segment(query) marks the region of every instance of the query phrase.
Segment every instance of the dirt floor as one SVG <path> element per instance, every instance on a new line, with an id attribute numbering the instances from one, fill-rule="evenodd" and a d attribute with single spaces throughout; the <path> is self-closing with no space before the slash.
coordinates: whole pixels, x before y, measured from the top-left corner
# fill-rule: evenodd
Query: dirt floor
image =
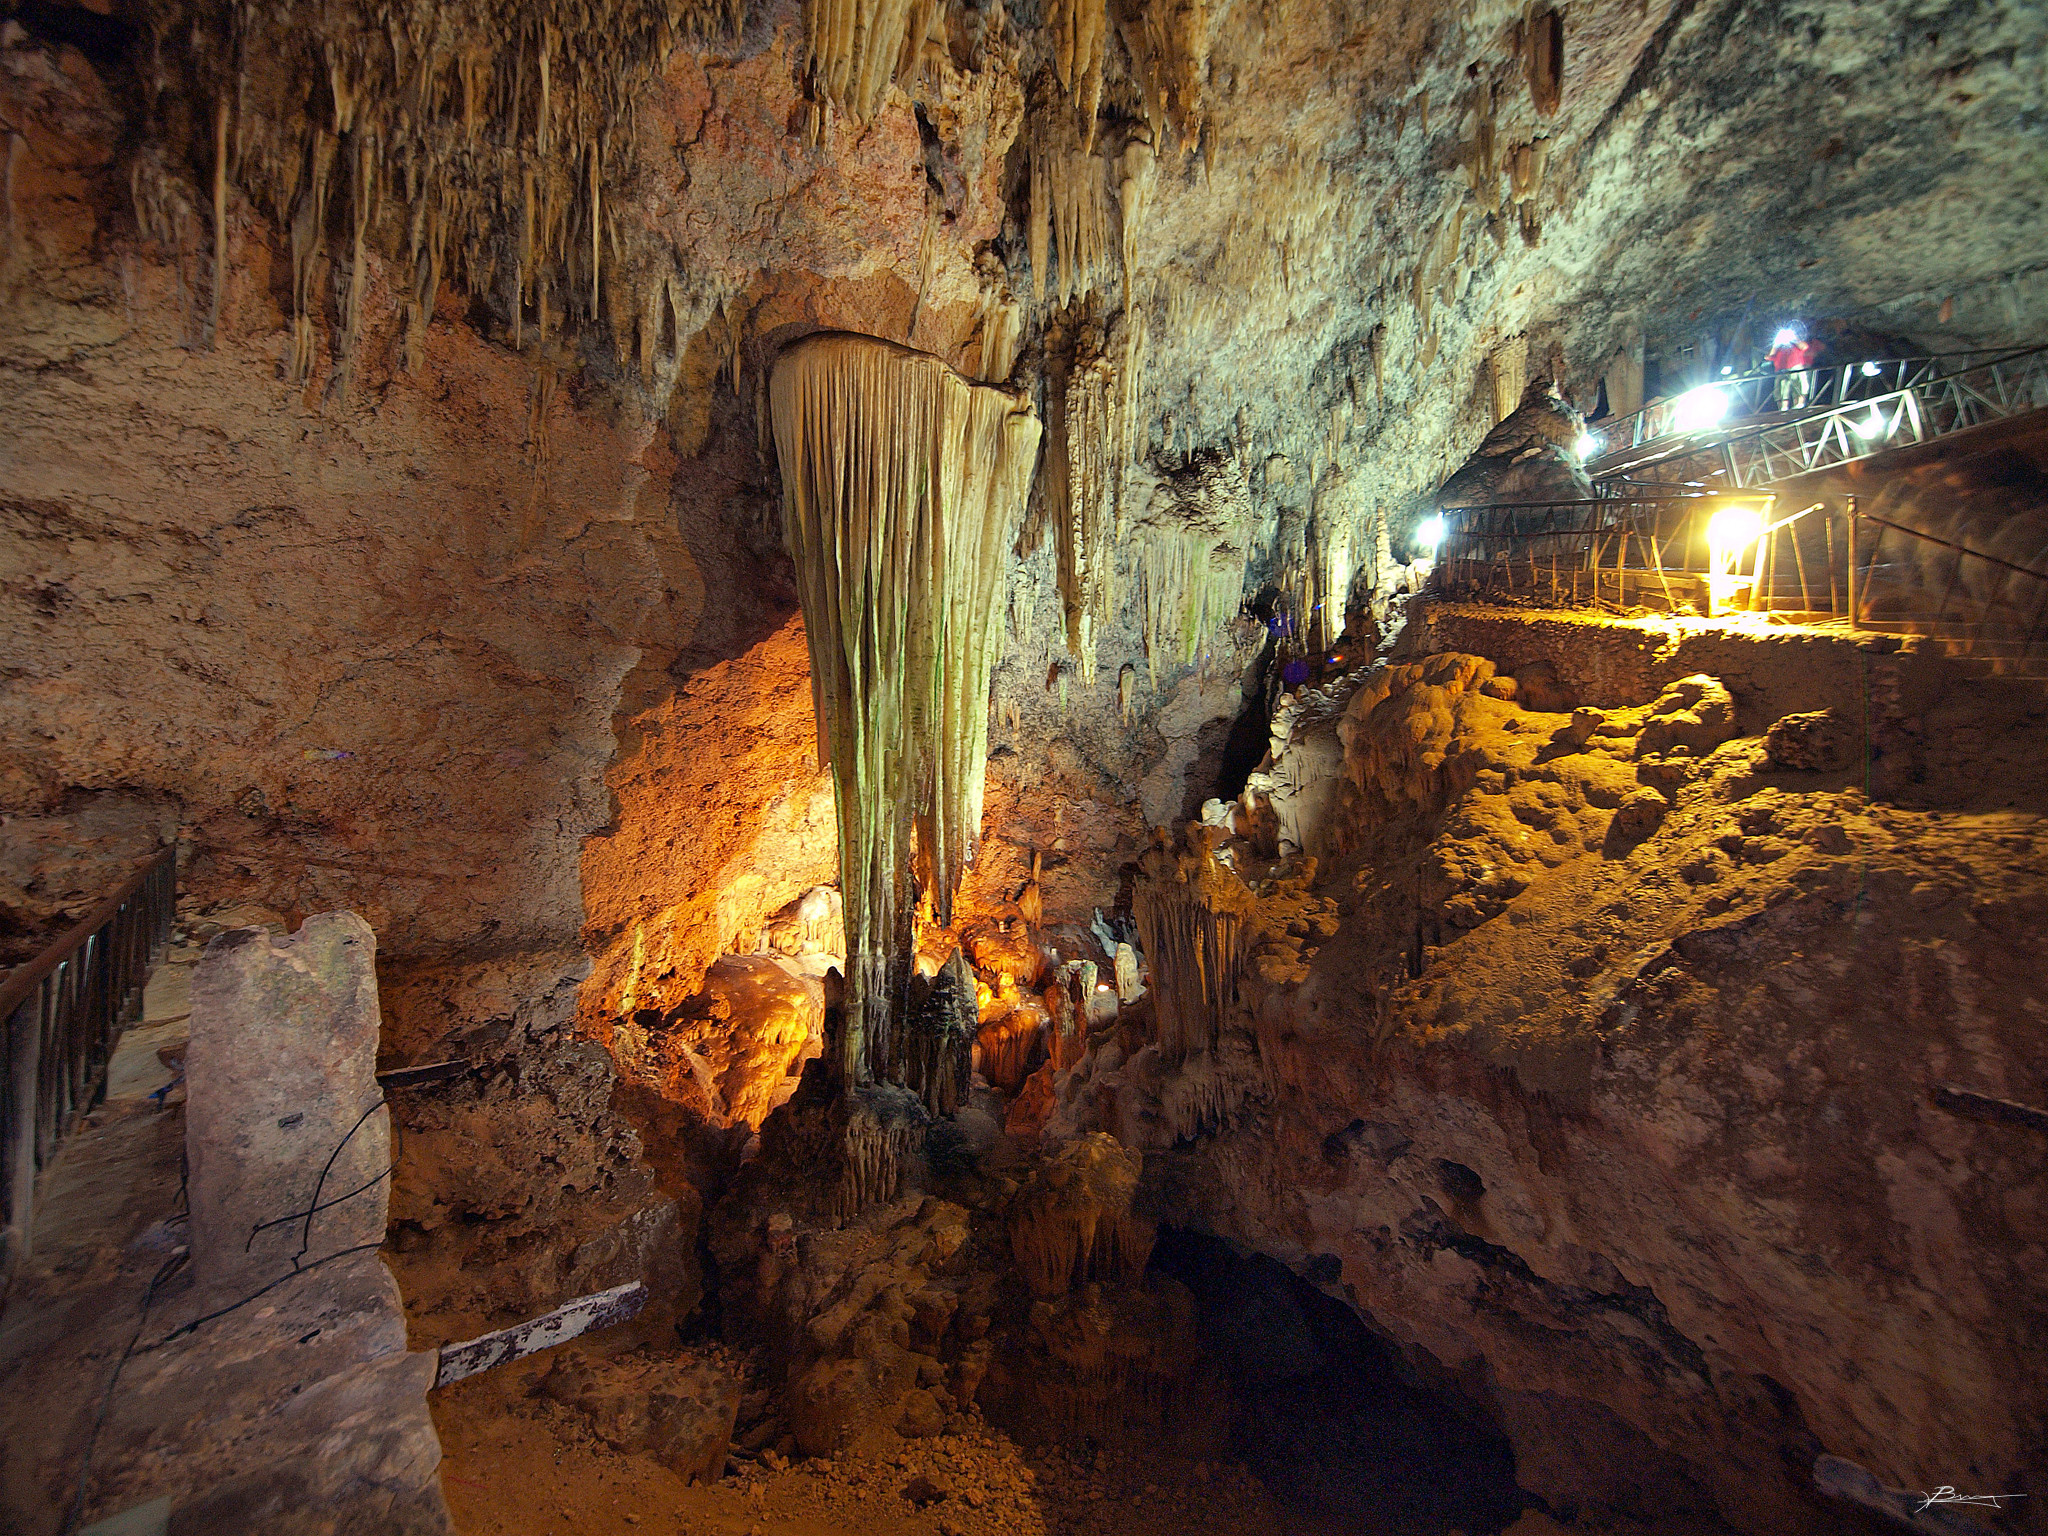
<path id="1" fill-rule="evenodd" d="M 508 1367 L 438 1391 L 431 1398 L 444 1450 L 442 1481 L 460 1536 L 614 1536 L 641 1531 L 713 1536 L 1039 1536 L 1200 1536 L 1337 1536 L 1336 1527 L 1287 1508 L 1242 1467 L 1102 1452 L 1091 1468 L 1061 1452 L 1023 1447 L 972 1419 L 955 1419 L 956 1431 L 925 1440 L 882 1442 L 832 1461 L 800 1461 L 779 1471 L 738 1462 L 745 1469 L 713 1486 L 687 1486 L 651 1457 L 621 1455 L 595 1436 L 583 1416 L 531 1391 L 546 1369 L 545 1358 Z M 1388 1523 L 1385 1536 L 1443 1536 L 1444 1526 Z M 930 1500 L 920 1509 L 905 1490 Z"/>

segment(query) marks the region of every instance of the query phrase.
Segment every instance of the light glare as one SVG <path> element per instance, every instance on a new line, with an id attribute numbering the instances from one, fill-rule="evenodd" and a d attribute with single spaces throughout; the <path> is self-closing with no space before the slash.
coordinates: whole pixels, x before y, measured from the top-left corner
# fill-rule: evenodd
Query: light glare
<path id="1" fill-rule="evenodd" d="M 1729 402 L 1724 392 L 1711 385 L 1688 391 L 1675 401 L 1674 424 L 1681 431 L 1695 431 L 1713 427 L 1719 424 L 1727 413 Z"/>
<path id="2" fill-rule="evenodd" d="M 1576 448 L 1578 455 L 1582 461 L 1588 461 L 1597 455 L 1600 449 L 1601 441 L 1597 435 L 1586 433 L 1578 438 Z"/>
<path id="3" fill-rule="evenodd" d="M 1414 541 L 1423 558 L 1433 558 L 1443 538 L 1445 530 L 1444 519 L 1440 516 L 1434 516 L 1424 521 L 1417 529 Z"/>

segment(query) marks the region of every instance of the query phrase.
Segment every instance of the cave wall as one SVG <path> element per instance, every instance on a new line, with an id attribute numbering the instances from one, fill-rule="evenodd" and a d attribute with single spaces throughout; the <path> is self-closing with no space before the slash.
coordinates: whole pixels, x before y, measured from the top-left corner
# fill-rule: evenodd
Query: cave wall
<path id="1" fill-rule="evenodd" d="M 1030 157 L 1052 137 L 1044 30 L 962 8 L 867 122 L 823 102 L 805 74 L 801 8 L 787 0 L 668 55 L 632 106 L 630 179 L 606 189 L 618 248 L 670 257 L 668 320 L 627 336 L 644 269 L 621 263 L 586 317 L 550 332 L 521 299 L 448 281 L 417 328 L 398 202 L 352 252 L 340 203 L 313 258 L 300 253 L 252 152 L 220 184 L 194 61 L 140 46 L 207 19 L 173 6 L 0 22 L 8 222 L 0 272 L 0 506 L 9 534 L 0 569 L 0 811 L 44 848 L 120 812 L 134 846 L 176 833 L 190 902 L 224 921 L 352 906 L 380 933 L 389 1058 L 477 1062 L 477 1078 L 419 1123 L 421 1155 L 395 1206 L 456 1311 L 526 1308 L 655 1228 L 688 1226 L 688 1191 L 657 1187 L 574 1031 L 652 983 L 665 1003 L 691 992 L 710 960 L 830 868 L 831 811 L 814 764 L 797 626 L 758 394 L 777 347 L 812 329 L 851 328 L 981 366 L 993 312 L 1030 291 Z M 1247 572 L 1274 577 L 1318 487 L 1349 474 L 1358 513 L 1391 527 L 1491 423 L 1501 377 L 1553 368 L 1584 398 L 1616 346 L 1679 352 L 1762 311 L 1824 311 L 1926 345 L 2014 340 L 2048 313 L 2037 253 L 2039 7 L 1961 6 L 1928 23 L 1913 7 L 1597 2 L 1564 18 L 1562 67 L 1546 75 L 1521 4 L 1391 14 L 1348 5 L 1180 8 L 1164 63 L 1182 82 L 1169 106 L 1138 79 L 1139 10 L 1114 12 L 1100 152 L 1153 142 L 1150 194 L 1119 193 L 1089 297 L 1027 307 L 1019 376 L 1047 410 L 1080 330 L 1121 325 L 1136 451 L 1162 471 L 1207 448 L 1248 466 Z M 1058 589 L 1044 532 L 1012 581 L 1013 646 L 995 692 L 989 843 L 971 898 L 1010 901 L 1041 852 L 1048 914 L 1075 921 L 1115 899 L 1148 824 L 1199 804 L 1254 653 L 1225 625 L 1196 666 L 1146 667 L 1136 551 L 1120 549 L 1092 685 L 1058 638 Z M 477 1146 L 529 1185 L 499 1200 L 457 1175 Z M 461 1269 L 544 1251 L 520 1283 L 462 1290 Z M 568 1242 L 554 1160 L 605 1220 Z M 498 1222 L 482 1249 L 455 1242 L 466 1214 Z M 1116 692 L 1123 666 L 1139 677 L 1128 718 Z"/>

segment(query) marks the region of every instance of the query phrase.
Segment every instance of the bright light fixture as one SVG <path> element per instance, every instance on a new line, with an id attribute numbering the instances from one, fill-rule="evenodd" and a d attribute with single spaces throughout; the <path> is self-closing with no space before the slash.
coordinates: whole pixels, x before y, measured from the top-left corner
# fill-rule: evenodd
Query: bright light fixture
<path id="1" fill-rule="evenodd" d="M 1752 505 L 1735 504 L 1724 507 L 1713 515 L 1708 526 L 1708 539 L 1715 567 L 1721 568 L 1727 565 L 1762 534 L 1763 526 L 1762 514 Z M 1724 552 L 1731 558 L 1728 562 L 1722 559 Z"/>
<path id="2" fill-rule="evenodd" d="M 1423 559 L 1432 559 L 1444 536 L 1445 524 L 1442 516 L 1434 516 L 1421 523 L 1415 533 L 1413 541 Z"/>
<path id="3" fill-rule="evenodd" d="M 1779 329 L 1774 339 L 1774 346 L 1778 347 L 1796 345 L 1798 337 L 1795 331 L 1791 327 Z"/>
<path id="4" fill-rule="evenodd" d="M 1755 505 L 1731 504 L 1717 511 L 1708 522 L 1707 535 L 1710 557 L 1709 594 L 1710 615 L 1732 599 L 1735 591 L 1744 583 L 1737 573 L 1746 552 L 1763 533 L 1763 516 Z"/>
<path id="5" fill-rule="evenodd" d="M 1881 413 L 1874 404 L 1867 418 L 1850 423 L 1852 431 L 1859 437 L 1867 439 L 1879 436 L 1885 431 L 1885 426 Z"/>
<path id="6" fill-rule="evenodd" d="M 1881 365 L 1876 361 L 1872 360 L 1864 362 L 1861 366 L 1861 371 L 1864 377 L 1877 377 L 1881 371 Z"/>
<path id="7" fill-rule="evenodd" d="M 1733 371 L 1732 365 L 1724 365 L 1721 369 L 1721 376 L 1726 377 L 1732 375 Z"/>
<path id="8" fill-rule="evenodd" d="M 1674 424 L 1678 431 L 1695 431 L 1714 427 L 1722 421 L 1728 411 L 1729 401 L 1724 392 L 1711 385 L 1689 391 L 1675 401 Z"/>
<path id="9" fill-rule="evenodd" d="M 1577 439 L 1576 450 L 1582 462 L 1590 460 L 1598 454 L 1601 446 L 1601 440 L 1596 434 L 1584 433 Z"/>

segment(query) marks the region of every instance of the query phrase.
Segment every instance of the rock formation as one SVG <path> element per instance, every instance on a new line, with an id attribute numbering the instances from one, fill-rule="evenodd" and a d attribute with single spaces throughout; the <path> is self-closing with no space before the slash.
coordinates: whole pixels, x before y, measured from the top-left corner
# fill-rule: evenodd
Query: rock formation
<path id="1" fill-rule="evenodd" d="M 26 959 L 138 856 L 174 844 L 189 931 L 321 942 L 309 913 L 359 911 L 377 942 L 377 1067 L 434 1074 L 397 1095 L 387 1250 L 419 1346 L 469 1334 L 633 1278 L 649 1284 L 648 1337 L 571 1359 L 538 1400 L 622 1450 L 718 1480 L 724 1460 L 944 1439 L 978 1412 L 1025 1435 L 1241 1453 L 1232 1411 L 1277 1401 L 1230 1380 L 1195 1289 L 1146 1257 L 1157 1224 L 1267 1258 L 1368 1331 L 1418 1390 L 1487 1425 L 1539 1521 L 1686 1520 L 1760 1533 L 1841 1526 L 1809 1472 L 1824 1451 L 1904 1485 L 2027 1488 L 2041 1528 L 2040 1183 L 2026 1112 L 2048 1102 L 2037 1005 L 2043 764 L 2035 627 L 2048 465 L 2038 419 L 1784 488 L 1887 518 L 1862 594 L 1877 634 L 1447 606 L 1406 558 L 1432 509 L 1585 495 L 1578 407 L 1619 413 L 1747 367 L 1778 323 L 1824 326 L 1843 364 L 2036 343 L 2048 322 L 2039 233 L 2039 7 L 1814 3 L 1787 26 L 1736 4 L 1404 7 L 905 3 L 449 8 L 36 0 L 0 24 L 0 957 Z M 674 1327 L 720 1331 L 755 1373 L 739 1398 L 675 1351 Z M 1787 537 L 1793 557 L 1837 562 L 1818 517 Z M 1952 659 L 1959 624 L 1997 643 Z"/>

